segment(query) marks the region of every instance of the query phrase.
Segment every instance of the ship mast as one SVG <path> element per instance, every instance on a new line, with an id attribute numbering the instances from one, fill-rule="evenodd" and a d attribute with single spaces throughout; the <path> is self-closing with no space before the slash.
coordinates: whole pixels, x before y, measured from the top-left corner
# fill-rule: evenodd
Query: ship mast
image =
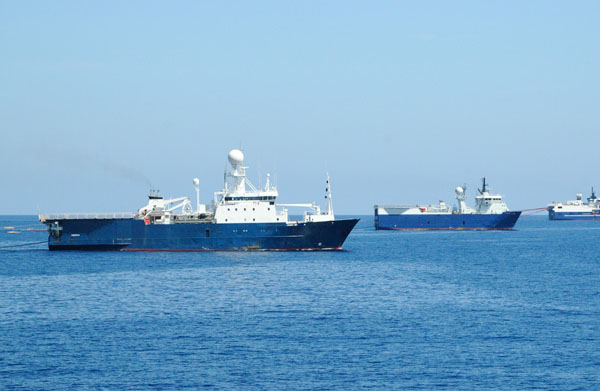
<path id="1" fill-rule="evenodd" d="M 482 190 L 478 189 L 479 193 L 482 194 L 488 191 L 487 188 L 486 179 L 484 176 L 482 179 Z"/>
<path id="2" fill-rule="evenodd" d="M 591 190 L 591 195 L 588 199 L 588 202 L 591 203 L 595 202 L 597 199 L 596 195 L 595 194 L 594 187 L 592 187 Z"/>
<path id="3" fill-rule="evenodd" d="M 463 213 L 467 213 L 468 209 L 467 204 L 466 206 L 467 193 L 466 195 L 467 186 L 465 183 L 461 188 L 460 186 L 455 189 L 456 198 L 458 203 L 458 213 L 463 214 Z"/>
<path id="4" fill-rule="evenodd" d="M 332 216 L 334 215 L 332 201 L 332 194 L 331 190 L 330 177 L 328 173 L 327 172 L 326 189 L 326 194 L 325 198 L 329 199 L 328 200 L 328 208 L 327 215 L 331 215 Z"/>

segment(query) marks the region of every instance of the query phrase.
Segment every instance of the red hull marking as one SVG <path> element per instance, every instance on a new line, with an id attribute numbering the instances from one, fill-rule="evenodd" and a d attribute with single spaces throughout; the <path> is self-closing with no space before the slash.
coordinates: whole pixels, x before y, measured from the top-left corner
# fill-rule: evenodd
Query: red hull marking
<path id="1" fill-rule="evenodd" d="M 577 219 L 563 218 L 558 218 L 550 219 L 553 221 L 588 221 L 592 220 L 592 221 L 596 220 L 600 221 L 600 217 L 591 217 L 589 218 L 581 218 Z"/>
<path id="2" fill-rule="evenodd" d="M 242 251 L 306 251 L 323 250 L 332 251 L 330 250 L 338 251 L 342 250 L 342 247 L 332 247 L 330 248 L 319 247 L 315 248 L 283 248 L 263 249 L 259 248 L 247 249 L 161 249 L 153 248 L 149 249 L 143 248 L 123 248 L 118 251 L 136 251 L 155 252 L 159 251 L 180 252 L 199 252 L 222 251 L 233 251 L 237 252 Z"/>
<path id="3" fill-rule="evenodd" d="M 514 228 L 390 228 L 387 230 L 409 231 L 432 231 L 436 230 L 453 231 L 478 231 L 501 230 L 514 230 Z"/>

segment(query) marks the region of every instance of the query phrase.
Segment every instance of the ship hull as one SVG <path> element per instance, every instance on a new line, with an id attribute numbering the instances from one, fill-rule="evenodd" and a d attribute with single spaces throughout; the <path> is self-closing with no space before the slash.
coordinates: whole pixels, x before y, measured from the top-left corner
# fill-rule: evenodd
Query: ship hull
<path id="1" fill-rule="evenodd" d="M 520 211 L 506 212 L 499 214 L 384 214 L 378 214 L 376 209 L 375 220 L 375 228 L 379 230 L 512 230 L 522 212 Z"/>
<path id="2" fill-rule="evenodd" d="M 274 223 L 249 223 L 231 224 L 199 223 L 155 224 L 146 225 L 143 220 L 128 219 L 75 219 L 53 220 L 50 229 L 48 244 L 50 250 L 125 251 L 220 251 L 267 250 L 340 250 L 347 237 L 359 219 L 351 219 L 322 222 Z M 53 231 L 52 224 L 61 229 Z"/>
<path id="3" fill-rule="evenodd" d="M 600 220 L 600 213 L 594 212 L 557 212 L 552 209 L 548 209 L 549 216 L 549 220 Z"/>

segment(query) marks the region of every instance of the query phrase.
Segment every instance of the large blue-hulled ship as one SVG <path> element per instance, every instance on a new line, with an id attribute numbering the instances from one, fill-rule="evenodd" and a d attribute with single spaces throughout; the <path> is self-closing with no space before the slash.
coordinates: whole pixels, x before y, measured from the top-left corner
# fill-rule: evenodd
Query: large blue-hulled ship
<path id="1" fill-rule="evenodd" d="M 438 205 L 374 205 L 375 223 L 375 228 L 379 230 L 509 230 L 513 228 L 521 214 L 521 211 L 509 211 L 500 194 L 490 194 L 485 178 L 483 178 L 483 185 L 476 197 L 476 208 L 471 208 L 466 205 L 466 186 L 455 188 L 457 206 L 452 209 L 441 200 Z"/>
<path id="2" fill-rule="evenodd" d="M 600 200 L 596 196 L 592 186 L 591 196 L 587 198 L 587 203 L 582 200 L 583 195 L 580 193 L 576 194 L 576 200 L 573 200 L 565 202 L 554 202 L 548 206 L 548 215 L 550 220 L 596 220 L 600 221 Z"/>
<path id="3" fill-rule="evenodd" d="M 316 203 L 302 204 L 276 204 L 278 190 L 271 183 L 268 173 L 264 189 L 257 189 L 246 176 L 246 167 L 242 165 L 244 157 L 242 151 L 235 149 L 228 154 L 231 170 L 226 170 L 223 190 L 215 193 L 211 206 L 199 203 L 199 179 L 194 179 L 196 194 L 195 208 L 187 197 L 165 199 L 156 191 L 151 192 L 147 204 L 134 213 L 84 214 L 69 214 L 39 215 L 40 220 L 49 228 L 48 246 L 50 250 L 190 251 L 243 250 L 340 250 L 344 242 L 358 221 L 354 219 L 335 220 L 334 216 L 330 180 L 327 176 L 326 197 L 329 205 L 324 213 Z M 289 220 L 288 207 L 300 207 L 305 209 L 302 219 Z"/>

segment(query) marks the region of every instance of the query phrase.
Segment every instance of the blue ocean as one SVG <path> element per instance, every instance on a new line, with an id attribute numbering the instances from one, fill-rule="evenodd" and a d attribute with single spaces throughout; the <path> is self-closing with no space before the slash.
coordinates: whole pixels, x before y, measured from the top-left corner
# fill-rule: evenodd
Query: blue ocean
<path id="1" fill-rule="evenodd" d="M 31 227 L 43 228 L 34 216 L 0 216 L 0 390 L 195 390 L 201 388 L 243 390 L 339 390 L 356 389 L 399 390 L 600 390 L 600 222 L 565 221 L 551 222 L 544 216 L 522 217 L 513 231 L 413 232 L 374 231 L 372 216 L 363 216 L 340 252 L 237 252 L 191 253 L 49 252 L 44 244 L 8 247 L 47 240 L 47 232 L 27 231 Z"/>

